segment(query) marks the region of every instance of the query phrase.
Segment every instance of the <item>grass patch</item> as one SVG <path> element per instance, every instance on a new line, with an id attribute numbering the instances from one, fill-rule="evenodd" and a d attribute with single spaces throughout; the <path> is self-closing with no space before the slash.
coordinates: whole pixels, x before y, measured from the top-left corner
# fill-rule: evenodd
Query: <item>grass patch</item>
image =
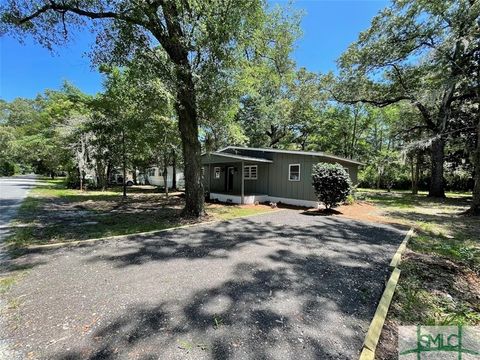
<path id="1" fill-rule="evenodd" d="M 375 204 L 390 221 L 414 227 L 416 234 L 410 239 L 400 267 L 402 271 L 387 319 L 388 328 L 386 332 L 396 332 L 397 325 L 480 325 L 480 218 L 463 216 L 462 212 L 468 209 L 471 194 L 463 193 L 447 193 L 447 199 L 429 199 L 424 192 L 417 195 L 396 191 L 390 193 L 372 190 L 360 190 L 361 197 L 366 200 Z M 379 350 L 380 358 L 396 357 L 396 346 L 388 343 L 397 341 L 392 336 L 382 335 Z"/>
<path id="2" fill-rule="evenodd" d="M 16 269 L 14 269 L 6 275 L 0 277 L 0 295 L 2 295 L 8 292 L 11 288 L 14 285 L 24 276 L 26 275 L 27 271 L 27 270 L 20 268 Z"/>
<path id="3" fill-rule="evenodd" d="M 256 206 L 248 206 L 226 205 L 217 205 L 213 206 L 209 205 L 211 206 L 207 206 L 207 212 L 213 216 L 217 219 L 222 220 L 227 220 L 239 217 L 248 216 L 270 211 L 274 210 L 267 206 L 262 205 Z"/>
<path id="4" fill-rule="evenodd" d="M 66 188 L 62 179 L 44 179 L 30 193 L 21 206 L 19 210 L 13 234 L 8 240 L 13 250 L 32 245 L 83 240 L 110 236 L 123 235 L 159 230 L 180 226 L 191 223 L 179 216 L 184 204 L 184 200 L 180 193 L 174 194 L 166 198 L 164 194 L 152 187 L 129 187 L 127 199 L 123 197 L 121 187 L 117 187 L 104 191 L 82 191 Z M 265 206 L 244 206 L 207 204 L 208 217 L 200 220 L 226 220 L 272 210 Z"/>
<path id="5" fill-rule="evenodd" d="M 6 277 L 0 278 L 0 294 L 4 294 L 5 293 L 14 285 L 17 280 L 18 279 L 14 276 L 8 276 Z"/>
<path id="6" fill-rule="evenodd" d="M 414 227 L 417 235 L 411 239 L 408 246 L 410 250 L 421 253 L 441 256 L 455 262 L 461 262 L 472 270 L 480 273 L 480 226 L 480 217 L 467 217 L 460 214 L 469 207 L 469 196 L 465 193 L 451 193 L 449 198 L 443 199 L 434 199 L 426 197 L 426 194 L 414 195 L 403 192 L 375 192 L 371 190 L 363 193 L 367 201 L 375 203 L 382 209 L 386 216 L 396 222 Z"/>

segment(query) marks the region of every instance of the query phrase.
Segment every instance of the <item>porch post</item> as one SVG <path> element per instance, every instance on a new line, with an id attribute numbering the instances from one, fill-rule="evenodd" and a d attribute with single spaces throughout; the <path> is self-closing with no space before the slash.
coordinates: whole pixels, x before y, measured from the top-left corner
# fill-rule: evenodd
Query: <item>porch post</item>
<path id="1" fill-rule="evenodd" d="M 241 204 L 244 204 L 244 161 L 242 161 L 241 164 Z"/>

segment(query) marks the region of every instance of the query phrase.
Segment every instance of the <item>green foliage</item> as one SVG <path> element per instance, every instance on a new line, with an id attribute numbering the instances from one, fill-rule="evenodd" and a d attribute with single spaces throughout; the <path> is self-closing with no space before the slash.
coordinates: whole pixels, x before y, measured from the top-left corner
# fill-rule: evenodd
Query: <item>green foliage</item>
<path id="1" fill-rule="evenodd" d="M 421 185 L 426 187 L 431 165 L 425 140 L 434 132 L 417 104 L 423 105 L 433 122 L 437 121 L 442 92 L 453 80 L 455 97 L 469 97 L 476 77 L 465 78 L 462 74 L 472 72 L 468 51 L 475 42 L 465 42 L 465 49 L 459 49 L 462 73 L 450 79 L 452 68 L 448 56 L 457 45 L 454 41 L 462 32 L 468 40 L 477 31 L 475 27 L 464 28 L 462 24 L 470 24 L 479 8 L 461 0 L 456 7 L 450 2 L 396 1 L 373 20 L 372 24 L 344 54 L 340 60 L 341 70 L 339 80 L 331 74 L 319 75 L 297 67 L 291 55 L 297 41 L 301 35 L 300 22 L 302 14 L 289 6 L 271 7 L 255 0 L 239 3 L 229 14 L 221 11 L 217 2 L 193 2 L 187 12 L 180 2 L 171 2 L 182 11 L 170 19 L 187 31 L 178 47 L 188 44 L 189 57 L 181 69 L 192 72 L 193 101 L 199 126 L 199 138 L 209 152 L 227 145 L 243 145 L 321 151 L 366 162 L 358 178 L 363 186 L 387 188 L 408 188 L 411 184 L 417 154 L 421 154 L 418 166 Z M 34 10 L 40 2 L 13 1 L 1 9 L 3 29 L 16 35 L 30 33 L 46 47 L 64 43 L 62 17 L 65 11 L 66 28 L 89 24 L 99 36 L 91 58 L 105 75 L 104 93 L 90 98 L 68 83 L 59 91 L 46 91 L 35 99 L 17 99 L 9 103 L 0 101 L 0 158 L 43 173 L 67 172 L 78 183 L 82 172 L 92 173 L 99 187 L 106 183 L 107 169 L 121 167 L 124 153 L 127 168 L 143 171 L 153 165 L 162 166 L 176 158 L 182 167 L 178 109 L 179 78 L 171 47 L 177 38 L 164 43 L 144 24 L 136 24 L 152 10 L 139 3 L 127 1 L 124 15 L 132 16 L 132 22 L 117 18 L 121 5 L 107 2 L 61 1 L 68 10 L 50 9 L 20 26 L 19 19 Z M 454 189 L 471 189 L 473 168 L 468 149 L 477 141 L 470 132 L 473 115 L 465 110 L 473 107 L 463 103 L 462 113 L 455 112 L 455 120 L 443 119 L 454 133 L 463 135 L 455 141 L 449 136 L 445 177 L 448 187 Z M 113 13 L 98 26 L 71 10 L 85 6 L 95 13 L 107 8 Z M 171 14 L 160 12 L 150 15 L 163 19 Z M 411 36 L 403 41 L 399 33 Z M 443 18 L 439 9 L 447 10 Z M 422 16 L 433 21 L 424 22 Z"/>
<path id="2" fill-rule="evenodd" d="M 12 163 L 6 160 L 0 160 L 0 176 L 11 176 L 15 174 L 15 164 Z"/>
<path id="3" fill-rule="evenodd" d="M 326 209 L 330 209 L 337 206 L 341 203 L 346 201 L 349 194 L 351 193 L 352 187 L 349 175 L 343 167 L 338 164 L 320 163 L 315 165 L 314 166 L 312 172 L 312 183 L 318 200 L 325 205 Z"/>
<path id="4" fill-rule="evenodd" d="M 380 12 L 372 21 L 370 28 L 360 34 L 358 40 L 349 46 L 339 60 L 341 70 L 339 78 L 330 89 L 337 100 L 350 104 L 360 102 L 382 107 L 397 104 L 408 108 L 409 115 L 398 121 L 398 130 L 404 141 L 417 151 L 431 148 L 431 166 L 430 195 L 441 197 L 444 193 L 443 179 L 445 146 L 443 141 L 454 142 L 461 134 L 463 146 L 476 149 L 475 120 L 478 116 L 478 106 L 472 105 L 480 102 L 480 84 L 478 76 L 470 76 L 478 71 L 478 44 L 480 6 L 478 1 L 411 0 L 396 1 Z"/>
<path id="5" fill-rule="evenodd" d="M 353 194 L 349 194 L 346 198 L 345 202 L 344 203 L 348 205 L 353 205 L 355 202 L 355 196 Z"/>
<path id="6" fill-rule="evenodd" d="M 293 103 L 294 82 L 297 76 L 295 69 L 295 63 L 289 57 L 300 34 L 300 23 L 301 13 L 290 8 L 284 9 L 276 7 L 263 17 L 261 25 L 256 28 L 246 49 L 247 57 L 241 62 L 239 74 L 236 79 L 240 102 L 236 120 L 244 131 L 250 146 L 256 146 L 279 147 L 291 132 L 290 128 Z M 299 72 L 301 77 L 308 73 L 304 69 Z"/>

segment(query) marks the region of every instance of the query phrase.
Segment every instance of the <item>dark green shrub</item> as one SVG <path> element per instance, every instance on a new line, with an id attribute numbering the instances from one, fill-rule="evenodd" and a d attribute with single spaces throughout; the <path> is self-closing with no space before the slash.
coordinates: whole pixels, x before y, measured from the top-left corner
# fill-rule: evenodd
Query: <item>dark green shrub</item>
<path id="1" fill-rule="evenodd" d="M 337 206 L 341 203 L 346 201 L 348 196 L 351 192 L 352 187 L 350 177 L 344 168 L 340 164 L 320 163 L 315 165 L 314 166 L 312 172 L 312 183 L 318 200 L 325 205 L 326 209 L 330 209 Z"/>
<path id="2" fill-rule="evenodd" d="M 15 166 L 14 164 L 10 162 L 5 160 L 1 160 L 0 163 L 0 176 L 13 176 L 15 173 Z"/>

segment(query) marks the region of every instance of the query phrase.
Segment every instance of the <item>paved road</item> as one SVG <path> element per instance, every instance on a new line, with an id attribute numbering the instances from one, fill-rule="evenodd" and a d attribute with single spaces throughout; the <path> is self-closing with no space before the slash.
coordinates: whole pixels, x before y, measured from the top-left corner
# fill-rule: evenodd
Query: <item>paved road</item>
<path id="1" fill-rule="evenodd" d="M 9 224 L 15 216 L 16 212 L 22 201 L 26 196 L 29 190 L 35 186 L 36 180 L 35 175 L 29 175 L 25 176 L 0 177 L 0 242 L 9 234 Z M 0 252 L 0 262 L 2 260 Z"/>
<path id="2" fill-rule="evenodd" d="M 309 216 L 299 211 L 286 210 L 258 216 L 176 230 L 153 236 L 138 237 L 26 255 L 22 261 L 33 266 L 28 275 L 13 287 L 7 297 L 19 306 L 6 315 L 8 335 L 17 350 L 35 359 L 278 359 L 356 359 L 388 275 L 388 264 L 404 235 L 405 230 L 335 217 Z"/>
<path id="3" fill-rule="evenodd" d="M 0 273 L 2 273 L 7 267 L 8 254 L 7 254 L 3 240 L 10 234 L 10 223 L 14 218 L 18 208 L 30 189 L 35 186 L 36 181 L 35 176 L 16 176 L 12 177 L 0 177 Z M 10 350 L 9 341 L 5 340 L 3 335 L 0 331 L 0 359 L 20 359 L 21 357 Z M 0 299 L 0 312 L 3 312 L 6 305 L 3 299 Z M 0 321 L 0 327 L 3 328 L 5 326 L 3 317 Z"/>

